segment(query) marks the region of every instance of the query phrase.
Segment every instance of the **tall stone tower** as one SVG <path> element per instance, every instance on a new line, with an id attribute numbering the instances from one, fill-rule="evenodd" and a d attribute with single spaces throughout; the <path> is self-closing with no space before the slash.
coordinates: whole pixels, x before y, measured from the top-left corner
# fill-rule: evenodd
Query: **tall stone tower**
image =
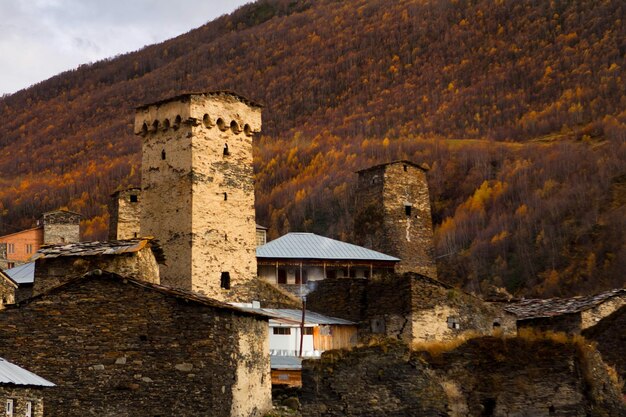
<path id="1" fill-rule="evenodd" d="M 211 92 L 187 94 L 136 108 L 135 133 L 143 137 L 142 156 L 141 235 L 156 237 L 164 250 L 167 265 L 160 265 L 161 284 L 183 289 L 202 292 L 217 299 L 224 299 L 230 288 L 254 279 L 256 275 L 254 187 L 252 159 L 252 134 L 261 130 L 261 106 L 231 92 Z"/>
<path id="2" fill-rule="evenodd" d="M 109 231 L 108 240 L 132 239 L 139 236 L 140 232 L 140 217 L 141 213 L 140 204 L 141 200 L 140 196 L 141 192 L 141 188 L 130 188 L 115 191 L 111 196 L 108 207 L 109 215 Z"/>
<path id="3" fill-rule="evenodd" d="M 402 260 L 395 269 L 399 272 L 416 272 L 434 278 L 438 277 L 434 260 L 433 233 L 428 187 L 425 168 L 408 161 L 396 161 L 358 171 L 357 200 L 354 216 L 355 225 L 354 232 L 356 244 L 400 258 Z"/>

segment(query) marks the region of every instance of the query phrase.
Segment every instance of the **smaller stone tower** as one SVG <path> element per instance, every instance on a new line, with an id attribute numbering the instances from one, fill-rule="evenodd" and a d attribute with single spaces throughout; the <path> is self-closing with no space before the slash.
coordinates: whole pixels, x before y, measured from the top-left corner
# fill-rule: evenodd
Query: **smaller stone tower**
<path id="1" fill-rule="evenodd" d="M 140 218 L 141 212 L 140 205 L 141 195 L 141 188 L 127 188 L 129 189 L 119 190 L 113 193 L 109 202 L 108 208 L 109 212 L 109 232 L 108 239 L 113 240 L 130 239 L 138 237 L 140 232 Z"/>
<path id="2" fill-rule="evenodd" d="M 43 214 L 42 222 L 43 224 L 43 245 L 67 243 L 74 243 L 80 241 L 80 223 L 82 216 L 81 214 L 65 210 L 55 210 Z"/>
<path id="3" fill-rule="evenodd" d="M 433 231 L 428 187 L 425 168 L 408 161 L 395 161 L 358 171 L 357 199 L 354 217 L 354 230 L 355 242 L 360 245 L 402 259 L 396 268 L 397 272 L 416 272 L 432 278 L 437 278 L 436 266 L 434 260 Z"/>
<path id="4" fill-rule="evenodd" d="M 220 91 L 216 92 L 186 94 L 136 108 L 135 133 L 142 136 L 142 191 L 140 231 L 142 236 L 151 236 L 157 239 L 163 248 L 166 264 L 160 267 L 161 283 L 168 286 L 199 292 L 221 300 L 228 299 L 230 288 L 256 280 L 256 234 L 252 145 L 253 133 L 261 131 L 261 106 L 234 93 Z"/>

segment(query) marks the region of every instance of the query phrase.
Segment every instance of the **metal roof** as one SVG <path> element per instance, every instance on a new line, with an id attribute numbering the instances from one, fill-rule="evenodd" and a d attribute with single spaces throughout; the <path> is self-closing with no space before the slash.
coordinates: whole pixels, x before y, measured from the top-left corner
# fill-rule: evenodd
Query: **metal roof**
<path id="1" fill-rule="evenodd" d="M 17 266 L 13 268 L 5 270 L 4 273 L 10 277 L 14 281 L 19 285 L 24 284 L 31 284 L 34 282 L 35 268 L 35 262 L 30 262 L 25 264 Z"/>
<path id="2" fill-rule="evenodd" d="M 580 296 L 569 298 L 531 299 L 522 300 L 505 306 L 504 309 L 516 315 L 518 319 L 527 319 L 558 316 L 564 314 L 568 314 L 580 312 L 594 307 L 616 296 L 626 296 L 626 289 L 615 289 L 606 292 L 590 296 Z"/>
<path id="3" fill-rule="evenodd" d="M 56 385 L 39 376 L 16 365 L 11 363 L 0 357 L 0 384 L 9 384 L 31 386 L 37 386 L 52 387 Z"/>
<path id="4" fill-rule="evenodd" d="M 243 310 L 257 312 L 271 317 L 270 323 L 274 322 L 275 323 L 285 322 L 290 324 L 294 323 L 301 324 L 302 314 L 302 310 L 298 309 L 282 309 L 260 308 L 249 308 L 243 307 Z M 328 316 L 318 313 L 306 310 L 305 315 L 305 325 L 355 325 L 355 323 L 344 319 Z"/>
<path id="5" fill-rule="evenodd" d="M 356 260 L 379 261 L 398 262 L 400 259 L 359 246 L 347 243 L 310 233 L 297 233 L 289 233 L 264 245 L 260 246 L 256 249 L 257 258 L 300 259 Z"/>
<path id="6" fill-rule="evenodd" d="M 296 370 L 300 370 L 301 366 L 302 358 L 297 357 L 293 356 L 285 356 L 271 355 L 270 358 L 271 369 Z"/>

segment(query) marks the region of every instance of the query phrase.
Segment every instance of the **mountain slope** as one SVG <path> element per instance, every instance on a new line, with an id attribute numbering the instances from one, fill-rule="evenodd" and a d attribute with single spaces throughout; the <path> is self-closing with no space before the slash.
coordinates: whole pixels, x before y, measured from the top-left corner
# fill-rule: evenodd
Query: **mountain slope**
<path id="1" fill-rule="evenodd" d="M 270 226 L 272 235 L 303 229 L 345 238 L 350 238 L 353 171 L 374 163 L 400 157 L 430 164 L 439 267 L 445 278 L 477 291 L 493 282 L 513 290 L 547 294 L 584 291 L 625 283 L 619 274 L 626 262 L 623 200 L 618 199 L 626 168 L 626 94 L 623 89 L 626 45 L 625 5 L 620 1 L 458 1 L 450 2 L 361 0 L 341 1 L 305 1 L 267 0 L 254 3 L 175 39 L 132 53 L 70 71 L 0 100 L 0 208 L 2 233 L 28 226 L 39 212 L 65 205 L 88 216 L 83 232 L 90 238 L 101 236 L 106 224 L 105 199 L 119 185 L 138 184 L 140 140 L 132 135 L 133 106 L 187 91 L 230 89 L 265 104 L 263 135 L 256 141 L 257 211 L 259 222 Z"/>

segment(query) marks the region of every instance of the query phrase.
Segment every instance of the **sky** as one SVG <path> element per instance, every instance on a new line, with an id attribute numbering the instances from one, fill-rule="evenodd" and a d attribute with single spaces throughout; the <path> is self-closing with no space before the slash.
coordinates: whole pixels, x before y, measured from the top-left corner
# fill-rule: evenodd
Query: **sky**
<path id="1" fill-rule="evenodd" d="M 0 95 L 9 94 L 49 78 L 61 72 L 75 68 L 82 64 L 93 62 L 127 52 L 138 50 L 144 46 L 163 41 L 189 31 L 236 9 L 253 0 L 0 0 Z"/>

